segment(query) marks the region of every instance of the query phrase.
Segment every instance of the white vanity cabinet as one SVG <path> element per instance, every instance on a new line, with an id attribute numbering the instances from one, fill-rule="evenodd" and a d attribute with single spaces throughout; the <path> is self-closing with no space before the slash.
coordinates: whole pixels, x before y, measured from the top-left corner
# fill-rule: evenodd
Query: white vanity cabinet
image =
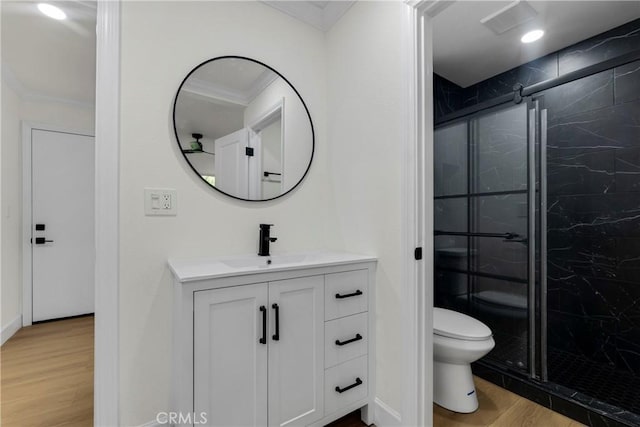
<path id="1" fill-rule="evenodd" d="M 173 410 L 182 414 L 183 425 L 234 426 L 322 426 L 358 408 L 363 408 L 362 417 L 367 424 L 372 424 L 374 388 L 373 316 L 368 315 L 373 303 L 373 283 L 376 259 L 357 255 L 323 254 L 305 257 L 308 262 L 285 263 L 262 265 L 264 257 L 256 258 L 256 268 L 250 263 L 222 262 L 216 260 L 168 261 L 175 277 L 174 294 Z"/>

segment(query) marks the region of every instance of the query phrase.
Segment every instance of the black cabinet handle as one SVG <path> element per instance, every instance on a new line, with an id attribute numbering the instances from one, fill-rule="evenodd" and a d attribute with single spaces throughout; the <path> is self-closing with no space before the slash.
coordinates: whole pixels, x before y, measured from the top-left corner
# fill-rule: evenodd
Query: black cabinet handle
<path id="1" fill-rule="evenodd" d="M 341 295 L 337 293 L 335 294 L 335 298 L 340 299 L 356 296 L 362 295 L 363 293 L 362 291 L 358 290 L 357 290 L 353 293 L 349 294 Z"/>
<path id="2" fill-rule="evenodd" d="M 40 245 L 40 244 L 51 243 L 54 241 L 52 240 L 46 240 L 46 238 L 44 237 L 36 237 L 35 240 L 35 244 Z"/>
<path id="3" fill-rule="evenodd" d="M 272 307 L 275 311 L 275 334 L 271 338 L 275 341 L 279 341 L 279 308 L 278 304 L 274 303 Z"/>
<path id="4" fill-rule="evenodd" d="M 346 341 L 342 341 L 336 340 L 335 343 L 336 345 L 341 346 L 357 341 L 361 340 L 364 338 L 359 334 L 355 334 L 357 335 L 353 338 Z"/>
<path id="5" fill-rule="evenodd" d="M 342 389 L 338 386 L 335 387 L 335 391 L 339 393 L 342 393 L 349 390 L 362 384 L 364 382 L 358 377 L 357 376 L 355 383 L 343 388 Z"/>
<path id="6" fill-rule="evenodd" d="M 262 338 L 258 341 L 262 344 L 266 344 L 267 342 L 266 336 L 267 332 L 267 310 L 265 306 L 260 306 L 259 310 L 261 311 L 262 315 Z"/>

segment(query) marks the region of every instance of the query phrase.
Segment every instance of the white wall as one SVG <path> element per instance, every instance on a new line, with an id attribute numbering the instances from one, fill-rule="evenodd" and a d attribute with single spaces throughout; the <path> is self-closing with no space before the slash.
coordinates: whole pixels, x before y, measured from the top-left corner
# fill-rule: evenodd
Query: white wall
<path id="1" fill-rule="evenodd" d="M 1 234 L 2 238 L 2 328 L 22 313 L 22 181 L 22 121 L 58 127 L 89 134 L 93 134 L 95 117 L 93 109 L 80 108 L 65 104 L 50 102 L 37 102 L 24 99 L 3 80 L 2 85 L 2 142 L 1 146 L 2 176 L 1 202 L 2 206 Z"/>
<path id="2" fill-rule="evenodd" d="M 275 223 L 274 234 L 279 238 L 273 249 L 277 252 L 311 249 L 333 249 L 378 255 L 379 261 L 377 276 L 377 396 L 397 413 L 402 410 L 403 371 L 401 221 L 402 138 L 405 107 L 403 53 L 403 2 L 357 2 L 327 35 L 258 2 L 124 2 L 122 6 L 122 36 L 120 201 L 120 383 L 121 425 L 138 425 L 152 420 L 157 412 L 168 409 L 170 390 L 172 277 L 166 265 L 167 258 L 253 253 L 256 249 L 259 222 Z M 183 160 L 173 134 L 171 104 L 182 78 L 196 65 L 209 58 L 224 55 L 249 56 L 266 63 L 283 73 L 299 91 L 311 113 L 316 133 L 316 151 L 311 170 L 302 185 L 284 198 L 264 203 L 241 202 L 219 194 L 198 179 Z M 142 192 L 145 187 L 175 188 L 178 192 L 177 217 L 144 217 Z"/>
<path id="3" fill-rule="evenodd" d="M 245 126 L 251 125 L 267 111 L 284 98 L 284 154 L 283 183 L 283 192 L 288 191 L 296 185 L 306 170 L 313 146 L 306 141 L 311 141 L 312 135 L 311 128 L 308 124 L 308 118 L 303 104 L 290 86 L 282 79 L 278 78 L 260 93 L 247 107 L 245 111 Z"/>
<path id="4" fill-rule="evenodd" d="M 22 274 L 20 257 L 21 253 L 20 237 L 22 222 L 20 217 L 21 207 L 21 194 L 17 185 L 21 182 L 20 153 L 20 112 L 21 102 L 16 93 L 2 81 L 2 132 L 0 146 L 1 172 L 2 173 L 0 194 L 2 199 L 0 212 L 1 236 L 1 258 L 0 262 L 2 266 L 1 275 L 1 314 L 2 330 L 6 327 L 17 317 L 21 315 L 21 280 Z"/>
<path id="5" fill-rule="evenodd" d="M 402 410 L 403 336 L 401 326 L 402 317 L 401 200 L 402 142 L 405 100 L 403 81 L 406 77 L 402 54 L 405 42 L 402 27 L 404 2 L 357 2 L 327 34 L 327 103 L 329 182 L 334 199 L 332 207 L 338 214 L 341 245 L 337 248 L 355 252 L 376 254 L 379 258 L 376 281 L 377 302 L 376 309 L 377 335 L 377 397 L 398 413 Z"/>
<path id="6" fill-rule="evenodd" d="M 329 247 L 336 234 L 335 208 L 330 204 L 327 170 L 325 42 L 323 33 L 265 5 L 253 2 L 123 2 L 121 44 L 120 239 L 120 386 L 121 426 L 137 425 L 154 420 L 157 411 L 167 411 L 170 395 L 171 315 L 172 277 L 166 265 L 167 258 L 249 253 L 257 251 L 258 223 L 275 223 L 274 234 L 279 240 L 272 246 L 275 252 Z M 284 198 L 264 203 L 241 202 L 220 194 L 201 181 L 183 160 L 173 134 L 171 109 L 175 92 L 186 74 L 196 65 L 207 59 L 223 55 L 238 55 L 251 57 L 266 63 L 283 73 L 299 91 L 310 109 L 316 132 L 316 155 L 309 174 L 302 185 Z M 178 191 L 177 217 L 144 217 L 142 192 L 145 187 L 174 188 Z"/>

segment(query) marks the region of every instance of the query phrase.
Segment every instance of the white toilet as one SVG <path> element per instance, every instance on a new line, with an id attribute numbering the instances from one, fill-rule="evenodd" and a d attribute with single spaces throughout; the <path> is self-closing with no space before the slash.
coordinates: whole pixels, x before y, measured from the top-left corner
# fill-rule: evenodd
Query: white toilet
<path id="1" fill-rule="evenodd" d="M 478 408 L 478 401 L 473 380 L 470 364 L 484 356 L 494 348 L 495 344 L 491 330 L 483 323 L 467 315 L 450 310 L 434 307 L 434 402 L 443 407 L 452 411 L 463 413 L 472 413 Z"/>

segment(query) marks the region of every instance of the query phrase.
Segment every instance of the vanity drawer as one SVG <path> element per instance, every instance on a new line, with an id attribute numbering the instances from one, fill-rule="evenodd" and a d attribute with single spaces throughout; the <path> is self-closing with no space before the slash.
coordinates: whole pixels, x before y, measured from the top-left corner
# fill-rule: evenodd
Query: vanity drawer
<path id="1" fill-rule="evenodd" d="M 363 355 L 367 354 L 368 336 L 368 312 L 329 321 L 325 323 L 325 367 L 328 368 Z"/>
<path id="2" fill-rule="evenodd" d="M 367 369 L 367 356 L 363 356 L 356 359 L 340 364 L 325 371 L 325 394 L 324 398 L 325 410 L 325 416 L 330 414 L 342 408 L 367 397 L 368 392 Z"/>
<path id="3" fill-rule="evenodd" d="M 367 270 L 358 270 L 342 273 L 327 274 L 325 277 L 325 320 L 330 320 L 355 314 L 367 311 L 368 299 L 367 291 L 368 283 L 368 277 Z"/>

